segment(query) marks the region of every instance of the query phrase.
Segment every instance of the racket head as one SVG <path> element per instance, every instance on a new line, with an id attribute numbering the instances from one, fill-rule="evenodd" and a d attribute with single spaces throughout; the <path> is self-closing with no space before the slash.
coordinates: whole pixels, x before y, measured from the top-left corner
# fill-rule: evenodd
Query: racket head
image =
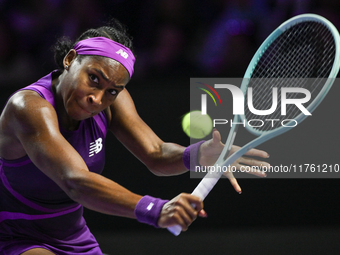
<path id="1" fill-rule="evenodd" d="M 253 87 L 253 102 L 263 100 L 260 98 L 267 94 L 269 96 L 263 101 L 268 101 L 265 109 L 271 106 L 272 98 L 272 90 L 273 84 L 280 84 L 276 87 L 296 87 L 308 89 L 313 88 L 310 100 L 303 106 L 311 113 L 319 105 L 330 89 L 338 73 L 340 65 L 340 36 L 338 31 L 332 23 L 323 17 L 315 14 L 302 14 L 289 19 L 272 32 L 262 44 L 254 55 L 246 71 L 241 85 L 241 89 L 245 95 L 245 114 L 240 116 L 241 120 L 245 122 L 246 129 L 253 134 L 258 136 L 266 134 L 278 135 L 289 130 L 298 123 L 300 123 L 308 116 L 299 111 L 287 113 L 284 119 L 291 120 L 286 122 L 284 126 L 280 125 L 273 126 L 273 122 L 268 122 L 262 127 L 256 127 L 247 123 L 251 119 L 256 119 L 264 121 L 266 119 L 278 119 L 278 114 L 282 118 L 281 114 L 280 97 L 280 90 L 278 93 L 278 107 L 274 114 L 270 115 L 261 116 L 251 113 L 248 108 L 247 91 L 248 87 Z M 256 96 L 254 92 L 257 88 L 259 92 Z M 297 99 L 301 94 L 296 93 Z M 268 91 L 262 90 L 265 86 Z M 293 72 L 292 70 L 299 70 L 299 72 Z M 266 106 L 260 104 L 260 108 Z M 254 87 L 256 82 L 259 83 Z"/>

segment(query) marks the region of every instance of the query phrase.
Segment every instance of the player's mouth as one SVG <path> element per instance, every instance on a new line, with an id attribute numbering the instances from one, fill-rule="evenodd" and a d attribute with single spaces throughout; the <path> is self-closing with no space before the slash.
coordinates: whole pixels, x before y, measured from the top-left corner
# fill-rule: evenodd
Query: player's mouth
<path id="1" fill-rule="evenodd" d="M 92 111 L 87 110 L 87 109 L 78 103 L 79 106 L 82 110 L 83 111 L 92 116 L 93 114 L 94 116 L 94 112 Z"/>

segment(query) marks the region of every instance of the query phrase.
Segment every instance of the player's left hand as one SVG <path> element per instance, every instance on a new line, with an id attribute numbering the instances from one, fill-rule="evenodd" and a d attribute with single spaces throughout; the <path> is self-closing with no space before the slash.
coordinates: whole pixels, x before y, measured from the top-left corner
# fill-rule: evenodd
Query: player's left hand
<path id="1" fill-rule="evenodd" d="M 268 153 L 264 151 L 256 149 L 251 149 L 245 154 L 236 160 L 230 167 L 230 169 L 236 169 L 240 171 L 245 170 L 245 166 L 249 166 L 246 172 L 260 177 L 265 177 L 267 174 L 260 170 L 262 166 L 269 168 L 270 164 L 264 161 L 253 158 L 254 157 L 264 158 L 264 159 L 269 157 Z M 205 166 L 210 166 L 214 165 L 224 147 L 223 143 L 221 141 L 221 136 L 218 130 L 214 129 L 212 139 L 205 142 L 200 146 L 199 157 L 199 161 L 200 165 Z M 236 192 L 241 193 L 241 189 L 237 181 L 232 172 L 225 172 L 224 174 L 229 180 Z M 237 151 L 241 147 L 233 145 L 229 154 L 230 155 Z"/>

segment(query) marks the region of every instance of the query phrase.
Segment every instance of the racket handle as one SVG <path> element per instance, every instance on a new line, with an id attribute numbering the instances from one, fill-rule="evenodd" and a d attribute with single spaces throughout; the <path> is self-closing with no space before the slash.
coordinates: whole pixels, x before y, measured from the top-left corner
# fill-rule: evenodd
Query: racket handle
<path id="1" fill-rule="evenodd" d="M 173 235 L 177 236 L 181 233 L 182 229 L 181 226 L 177 225 L 172 226 L 167 228 L 169 232 L 170 231 Z"/>
<path id="2" fill-rule="evenodd" d="M 209 193 L 218 181 L 220 178 L 222 174 L 222 172 L 214 172 L 216 173 L 211 173 L 206 175 L 201 181 L 192 193 L 192 195 L 194 195 L 204 200 L 205 198 Z M 177 236 L 181 233 L 182 229 L 180 225 L 175 225 L 167 228 L 173 235 Z M 193 208 L 195 208 L 195 205 L 192 205 Z"/>
<path id="3" fill-rule="evenodd" d="M 170 232 L 176 236 L 177 236 L 181 233 L 182 229 L 181 226 L 177 225 L 175 225 L 167 228 Z M 196 208 L 195 204 L 191 204 L 192 207 L 195 208 Z"/>
<path id="4" fill-rule="evenodd" d="M 220 178 L 222 176 L 223 172 L 209 172 L 201 181 L 194 190 L 191 194 L 198 197 L 203 200 L 204 200 L 216 184 Z"/>

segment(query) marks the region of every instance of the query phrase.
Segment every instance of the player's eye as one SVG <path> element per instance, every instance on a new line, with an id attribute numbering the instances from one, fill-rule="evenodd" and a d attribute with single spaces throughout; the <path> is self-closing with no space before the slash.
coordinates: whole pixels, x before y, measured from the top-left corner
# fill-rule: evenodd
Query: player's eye
<path id="1" fill-rule="evenodd" d="M 108 92 L 112 95 L 114 96 L 118 94 L 117 90 L 113 89 L 109 89 Z"/>
<path id="2" fill-rule="evenodd" d="M 89 76 L 92 81 L 96 83 L 99 83 L 99 80 L 97 76 L 93 74 L 90 74 Z"/>

